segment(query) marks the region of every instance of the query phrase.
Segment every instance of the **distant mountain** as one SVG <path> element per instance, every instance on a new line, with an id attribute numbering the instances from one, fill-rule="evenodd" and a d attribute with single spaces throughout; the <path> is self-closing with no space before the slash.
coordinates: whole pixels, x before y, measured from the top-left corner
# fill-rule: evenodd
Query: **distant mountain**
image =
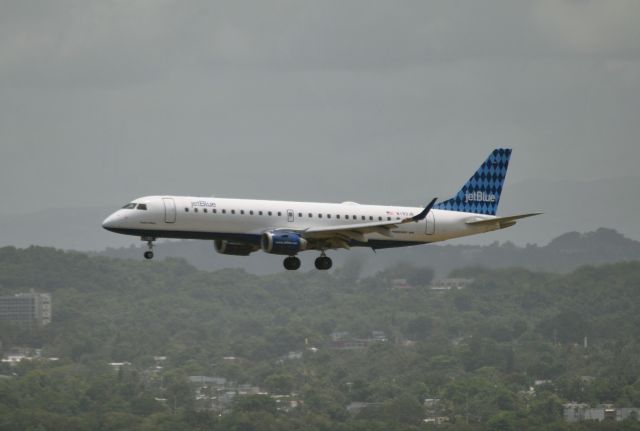
<path id="1" fill-rule="evenodd" d="M 463 238 L 449 243 L 485 245 L 497 241 L 508 241 L 522 245 L 529 243 L 541 245 L 546 244 L 554 238 L 568 231 L 586 232 L 595 230 L 602 226 L 607 226 L 615 229 L 631 239 L 640 240 L 640 227 L 635 218 L 640 211 L 640 200 L 636 198 L 640 189 L 640 177 L 605 179 L 587 182 L 540 180 L 530 180 L 507 185 L 502 196 L 499 214 L 504 215 L 541 211 L 543 215 L 522 221 L 512 228 L 479 236 Z M 69 249 L 98 251 L 108 247 L 121 247 L 139 243 L 139 239 L 106 232 L 101 227 L 101 221 L 119 205 L 114 204 L 99 208 L 76 208 L 54 209 L 25 214 L 0 214 L 0 246 L 11 245 L 22 247 L 34 244 Z M 433 195 L 444 197 L 455 192 L 453 185 L 452 190 L 421 190 L 417 187 L 399 191 L 394 200 L 396 204 L 423 205 Z M 210 250 L 210 243 L 199 246 L 203 249 Z M 378 203 L 386 201 L 382 195 Z M 361 255 L 368 256 L 370 251 Z"/>
<path id="2" fill-rule="evenodd" d="M 416 264 L 428 262 L 441 274 L 465 266 L 481 266 L 490 268 L 523 267 L 530 269 L 557 272 L 568 272 L 584 265 L 608 263 L 633 260 L 640 260 L 640 242 L 625 237 L 612 229 L 600 228 L 595 231 L 584 233 L 572 232 L 563 234 L 552 240 L 547 246 L 539 246 L 531 244 L 524 246 L 517 246 L 510 242 L 500 244 L 496 242 L 487 246 L 459 245 L 447 245 L 422 248 L 413 258 L 407 253 L 406 260 Z"/>
<path id="3" fill-rule="evenodd" d="M 500 244 L 496 242 L 489 245 L 427 245 L 385 250 L 381 250 L 374 254 L 369 249 L 357 249 L 331 252 L 336 268 L 347 264 L 360 266 L 364 274 L 371 274 L 392 265 L 402 262 L 418 266 L 428 266 L 434 268 L 438 276 L 444 276 L 454 269 L 471 266 L 481 266 L 491 268 L 500 268 L 517 266 L 531 269 L 558 272 L 568 272 L 582 265 L 607 263 L 631 260 L 640 260 L 640 242 L 630 239 L 611 229 L 601 228 L 595 231 L 586 233 L 570 232 L 553 239 L 547 246 L 528 245 L 524 246 L 517 246 L 510 242 Z M 200 269 L 213 270 L 231 267 L 243 268 L 252 273 L 260 274 L 282 272 L 281 257 L 258 252 L 248 257 L 241 257 L 221 255 L 215 252 L 211 243 L 207 241 L 170 241 L 158 244 L 155 249 L 157 258 L 162 259 L 166 257 L 181 257 Z M 127 248 L 107 249 L 101 255 L 121 258 L 142 259 L 143 246 L 132 246 Z M 303 265 L 302 270 L 312 269 L 315 256 L 311 251 L 301 254 Z"/>
<path id="4" fill-rule="evenodd" d="M 640 213 L 640 199 L 638 199 L 640 187 L 640 176 L 627 178 L 604 179 L 592 181 L 571 181 L 529 180 L 512 184 L 505 187 L 501 199 L 499 214 L 506 215 L 530 212 L 543 212 L 544 214 L 521 222 L 512 228 L 486 235 L 460 239 L 459 243 L 487 244 L 489 240 L 511 241 L 517 244 L 535 243 L 541 245 L 548 243 L 551 239 L 570 231 L 586 232 L 595 230 L 603 226 L 612 227 L 631 239 L 640 240 L 640 226 L 636 220 L 636 215 Z"/>

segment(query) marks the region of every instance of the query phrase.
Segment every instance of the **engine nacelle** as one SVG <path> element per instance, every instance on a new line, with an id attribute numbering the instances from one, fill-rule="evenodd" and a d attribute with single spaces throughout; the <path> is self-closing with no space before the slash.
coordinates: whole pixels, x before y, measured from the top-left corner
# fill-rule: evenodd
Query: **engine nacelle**
<path id="1" fill-rule="evenodd" d="M 294 255 L 306 249 L 308 244 L 306 240 L 295 233 L 291 232 L 266 232 L 262 235 L 261 244 L 262 250 L 267 253 L 286 255 Z"/>
<path id="2" fill-rule="evenodd" d="M 258 249 L 258 247 L 251 244 L 239 242 L 235 242 L 226 240 L 215 240 L 214 243 L 215 250 L 219 253 L 229 255 L 246 256 Z"/>

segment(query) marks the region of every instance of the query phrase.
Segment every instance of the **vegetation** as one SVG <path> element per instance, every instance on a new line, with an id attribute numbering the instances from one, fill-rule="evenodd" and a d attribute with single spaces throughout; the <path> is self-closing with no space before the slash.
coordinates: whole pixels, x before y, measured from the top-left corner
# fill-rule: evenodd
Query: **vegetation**
<path id="1" fill-rule="evenodd" d="M 640 315 L 635 307 L 640 301 L 640 262 L 630 262 L 583 268 L 564 275 L 513 269 L 490 270 L 474 268 L 455 271 L 454 276 L 475 279 L 466 289 L 436 292 L 425 286 L 434 273 L 423 267 L 394 267 L 362 280 L 348 266 L 329 273 L 317 271 L 258 276 L 240 270 L 200 271 L 178 258 L 154 262 L 135 262 L 35 247 L 22 250 L 9 247 L 0 249 L 0 291 L 2 295 L 33 290 L 53 293 L 54 322 L 44 328 L 0 324 L 0 340 L 5 351 L 14 346 L 42 348 L 44 359 L 0 367 L 0 430 L 418 430 L 435 428 L 449 430 L 601 430 L 620 429 L 617 423 L 564 423 L 561 406 L 569 401 L 640 408 Z M 215 376 L 259 386 L 270 394 L 288 395 L 300 402 L 296 408 L 284 409 L 269 395 L 237 396 L 224 415 L 199 407 L 188 375 Z M 412 289 L 392 289 L 390 279 L 403 276 L 417 285 Z M 339 337 L 364 343 L 348 350 L 332 340 Z M 439 426 L 422 421 L 428 417 L 447 417 L 450 421 Z M 167 356 L 160 371 L 154 370 L 154 356 Z M 132 365 L 116 371 L 108 363 L 128 361 Z M 352 402 L 365 403 L 357 413 L 346 408 Z M 640 423 L 629 419 L 624 429 L 640 429 Z M 303 351 L 302 357 L 286 358 L 289 352 Z M 424 399 L 440 400 L 425 407 Z M 372 337 L 373 330 L 385 336 Z"/>

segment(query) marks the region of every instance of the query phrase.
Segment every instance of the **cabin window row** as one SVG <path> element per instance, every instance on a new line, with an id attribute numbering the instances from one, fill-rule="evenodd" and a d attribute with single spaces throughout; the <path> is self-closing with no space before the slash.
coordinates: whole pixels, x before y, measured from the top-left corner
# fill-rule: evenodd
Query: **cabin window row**
<path id="1" fill-rule="evenodd" d="M 377 218 L 378 221 L 383 221 L 385 217 L 379 216 L 375 217 L 371 216 L 344 215 L 344 220 L 358 220 L 359 218 L 363 221 L 373 221 Z M 318 213 L 316 218 L 321 218 L 325 217 L 328 219 L 332 219 L 332 214 L 326 214 Z M 264 215 L 264 211 L 257 211 L 249 210 L 248 215 L 255 215 L 255 213 L 260 216 Z M 214 208 L 210 210 L 212 214 L 217 214 L 219 210 Z M 307 213 L 307 218 L 314 218 L 314 213 Z M 303 218 L 304 216 L 303 212 L 298 212 L 298 218 Z M 219 211 L 222 214 L 227 214 L 226 208 Z M 239 210 L 239 215 L 245 215 L 245 210 Z M 266 211 L 268 216 L 273 216 L 273 211 Z M 334 219 L 341 219 L 341 214 L 336 214 Z M 230 210 L 230 214 L 235 215 L 236 213 L 235 209 Z M 193 212 L 197 213 L 199 212 L 199 208 L 193 208 Z M 191 210 L 187 207 L 184 207 L 185 212 L 189 212 Z M 204 208 L 201 212 L 208 213 L 208 209 Z M 282 216 L 282 212 L 278 211 L 276 216 Z M 387 216 L 385 220 L 392 221 L 391 217 Z M 397 217 L 395 218 L 398 220 L 401 218 Z"/>
<path id="2" fill-rule="evenodd" d="M 217 214 L 218 210 L 215 208 L 210 210 L 212 214 Z M 229 210 L 230 214 L 234 215 L 237 213 L 235 209 Z M 219 211 L 222 214 L 226 214 L 228 213 L 226 209 L 223 209 Z M 264 216 L 264 211 L 257 211 L 257 215 Z M 239 215 L 245 215 L 245 210 L 239 210 Z M 273 216 L 273 211 L 267 211 L 267 216 Z M 249 209 L 248 214 L 250 215 L 254 215 L 254 211 Z M 196 208 L 193 208 L 193 212 L 198 213 L 200 209 Z M 208 209 L 205 208 L 201 210 L 204 213 L 208 213 Z M 184 207 L 185 212 L 189 212 L 191 210 L 187 207 Z M 278 211 L 276 216 L 282 216 L 282 212 Z"/>

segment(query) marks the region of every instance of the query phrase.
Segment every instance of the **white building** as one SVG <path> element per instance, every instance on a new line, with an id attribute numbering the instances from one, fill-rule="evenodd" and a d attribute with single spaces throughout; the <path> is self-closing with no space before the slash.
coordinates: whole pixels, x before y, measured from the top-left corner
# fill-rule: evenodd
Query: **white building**
<path id="1" fill-rule="evenodd" d="M 564 405 L 564 419 L 568 422 L 576 422 L 588 420 L 592 420 L 601 421 L 605 420 L 618 421 L 622 421 L 633 416 L 640 419 L 640 408 L 631 408 L 627 407 L 617 408 L 612 405 L 599 405 L 593 408 L 583 403 L 577 403 L 568 403 Z"/>
<path id="2" fill-rule="evenodd" d="M 7 321 L 19 324 L 30 324 L 47 325 L 51 323 L 52 315 L 52 302 L 51 295 L 47 293 L 36 293 L 32 291 L 29 293 L 21 293 L 10 296 L 0 296 L 0 320 Z"/>

